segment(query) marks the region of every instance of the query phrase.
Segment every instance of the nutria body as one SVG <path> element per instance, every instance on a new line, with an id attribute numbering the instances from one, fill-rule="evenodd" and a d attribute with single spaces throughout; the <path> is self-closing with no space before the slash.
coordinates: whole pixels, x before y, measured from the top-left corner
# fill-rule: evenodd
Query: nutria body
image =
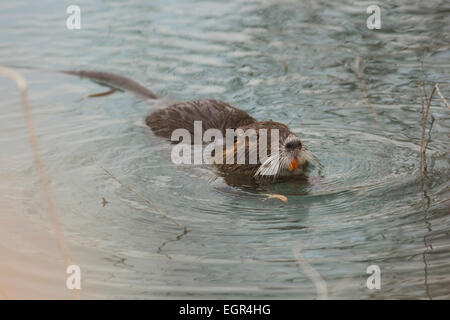
<path id="1" fill-rule="evenodd" d="M 215 165 L 223 174 L 232 174 L 243 175 L 255 178 L 269 177 L 270 178 L 296 176 L 303 175 L 311 162 L 317 166 L 321 165 L 312 153 L 308 151 L 298 136 L 294 133 L 284 124 L 272 121 L 258 121 L 245 112 L 224 102 L 212 99 L 204 99 L 192 101 L 169 104 L 163 108 L 153 111 L 146 118 L 146 123 L 156 135 L 170 140 L 175 129 L 186 129 L 190 135 L 194 135 L 194 122 L 201 121 L 201 130 L 216 129 L 224 134 L 229 129 L 235 130 L 236 134 L 233 143 L 225 146 L 215 156 Z M 159 99 L 156 95 L 151 91 L 132 80 L 122 76 L 107 72 L 87 71 L 62 71 L 63 73 L 80 76 L 108 86 L 117 89 L 129 91 L 147 99 Z M 262 138 L 267 139 L 267 157 L 257 157 L 257 161 L 250 163 L 251 154 Z M 242 164 L 237 160 L 240 149 L 246 157 Z M 277 135 L 273 140 L 278 143 L 273 146 L 271 133 L 276 131 Z M 245 133 L 244 144 L 239 144 L 239 137 Z M 233 159 L 232 164 L 225 161 L 227 157 Z M 195 139 L 190 139 L 193 144 Z"/>
<path id="2" fill-rule="evenodd" d="M 194 132 L 194 121 L 202 121 L 202 131 L 213 128 L 218 129 L 225 133 L 226 129 L 236 128 L 256 122 L 257 121 L 245 112 L 226 103 L 212 99 L 199 100 L 177 103 L 155 111 L 150 114 L 146 119 L 146 123 L 156 135 L 170 139 L 173 131 L 179 128 L 187 129 L 193 136 Z"/>

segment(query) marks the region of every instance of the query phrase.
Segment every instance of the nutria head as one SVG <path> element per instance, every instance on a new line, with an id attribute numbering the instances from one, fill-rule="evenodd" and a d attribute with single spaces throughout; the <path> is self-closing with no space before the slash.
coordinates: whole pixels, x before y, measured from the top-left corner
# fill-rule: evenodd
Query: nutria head
<path id="1" fill-rule="evenodd" d="M 317 159 L 306 147 L 298 136 L 294 133 L 284 124 L 272 121 L 267 121 L 263 122 L 255 122 L 245 126 L 240 127 L 236 129 L 236 135 L 233 146 L 226 148 L 222 155 L 218 156 L 223 161 L 219 164 L 216 160 L 216 166 L 224 173 L 246 174 L 258 179 L 274 179 L 280 177 L 293 177 L 305 174 L 310 162 L 321 169 L 321 165 Z M 233 152 L 233 163 L 226 162 L 226 157 L 230 155 Z M 239 163 L 239 150 L 243 156 Z M 252 157 L 257 160 L 252 162 Z M 240 142 L 239 137 L 243 137 Z"/>

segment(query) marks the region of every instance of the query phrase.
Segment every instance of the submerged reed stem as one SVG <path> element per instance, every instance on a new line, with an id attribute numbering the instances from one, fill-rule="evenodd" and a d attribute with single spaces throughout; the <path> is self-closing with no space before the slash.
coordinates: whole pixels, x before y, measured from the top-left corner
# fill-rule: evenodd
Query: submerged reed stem
<path id="1" fill-rule="evenodd" d="M 356 65 L 357 77 L 360 83 L 362 91 L 363 91 L 364 97 L 366 103 L 369 107 L 374 117 L 377 128 L 381 131 L 382 131 L 380 126 L 379 123 L 377 114 L 375 110 L 369 101 L 369 96 L 367 88 L 364 80 L 361 74 L 361 67 L 362 59 L 361 57 L 357 57 L 356 61 Z"/>
<path id="2" fill-rule="evenodd" d="M 177 220 L 170 216 L 165 213 L 155 205 L 147 198 L 137 191 L 135 190 L 130 186 L 126 184 L 121 181 L 112 173 L 101 165 L 99 165 L 108 175 L 120 184 L 131 192 L 133 193 L 146 203 L 156 210 L 158 214 L 164 217 L 175 224 L 186 232 L 188 231 L 187 227 L 183 224 L 177 221 Z"/>

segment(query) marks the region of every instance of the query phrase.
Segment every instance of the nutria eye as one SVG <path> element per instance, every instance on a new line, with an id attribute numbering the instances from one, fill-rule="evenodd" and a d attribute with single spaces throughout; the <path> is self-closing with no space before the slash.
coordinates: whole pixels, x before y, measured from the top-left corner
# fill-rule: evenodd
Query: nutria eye
<path id="1" fill-rule="evenodd" d="M 300 141 L 294 140 L 295 141 L 291 141 L 285 144 L 285 148 L 289 150 L 300 149 L 301 149 L 302 145 Z"/>

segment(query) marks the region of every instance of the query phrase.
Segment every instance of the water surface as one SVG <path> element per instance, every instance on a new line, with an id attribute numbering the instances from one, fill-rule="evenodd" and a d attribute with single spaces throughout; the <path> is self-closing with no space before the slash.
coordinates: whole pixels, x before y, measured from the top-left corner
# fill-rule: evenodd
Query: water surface
<path id="1" fill-rule="evenodd" d="M 67 1 L 38 1 L 3 2 L 0 13 L 0 65 L 36 66 L 51 69 L 80 69 L 112 71 L 131 77 L 167 99 L 182 100 L 216 97 L 246 111 L 259 120 L 271 119 L 288 124 L 325 165 L 322 178 L 313 170 L 309 183 L 280 183 L 262 191 L 229 185 L 210 168 L 174 165 L 170 160 L 171 144 L 153 135 L 143 122 L 146 115 L 158 106 L 123 92 L 95 99 L 86 96 L 106 90 L 88 81 L 56 73 L 20 70 L 26 78 L 40 145 L 72 262 L 82 267 L 82 298 L 350 298 L 427 299 L 450 298 L 450 160 L 450 112 L 436 95 L 430 107 L 435 120 L 427 144 L 428 178 L 421 189 L 420 167 L 421 107 L 417 83 L 422 79 L 420 58 L 424 55 L 424 76 L 427 94 L 436 82 L 449 100 L 450 50 L 449 4 L 444 1 L 417 2 L 403 1 L 382 5 L 382 30 L 369 30 L 366 25 L 368 2 L 286 1 L 161 1 L 80 1 L 82 29 L 69 31 L 65 26 Z M 15 282 L 41 289 L 26 293 L 40 297 L 72 297 L 66 288 L 64 260 L 58 250 L 31 153 L 19 95 L 12 81 L 0 78 L 0 164 L 2 211 L 1 267 L 16 275 Z M 105 173 L 101 165 L 189 229 L 187 234 Z M 366 286 L 366 267 L 377 264 L 381 270 L 381 290 L 370 290 Z M 19 297 L 28 296 L 15 288 L 4 272 L 0 279 L 4 296 Z M 377 119 L 366 102 L 355 67 L 358 56 L 362 59 L 361 72 Z M 307 266 L 312 267 L 327 286 L 317 288 Z M 269 192 L 287 196 L 288 203 L 263 195 Z"/>

